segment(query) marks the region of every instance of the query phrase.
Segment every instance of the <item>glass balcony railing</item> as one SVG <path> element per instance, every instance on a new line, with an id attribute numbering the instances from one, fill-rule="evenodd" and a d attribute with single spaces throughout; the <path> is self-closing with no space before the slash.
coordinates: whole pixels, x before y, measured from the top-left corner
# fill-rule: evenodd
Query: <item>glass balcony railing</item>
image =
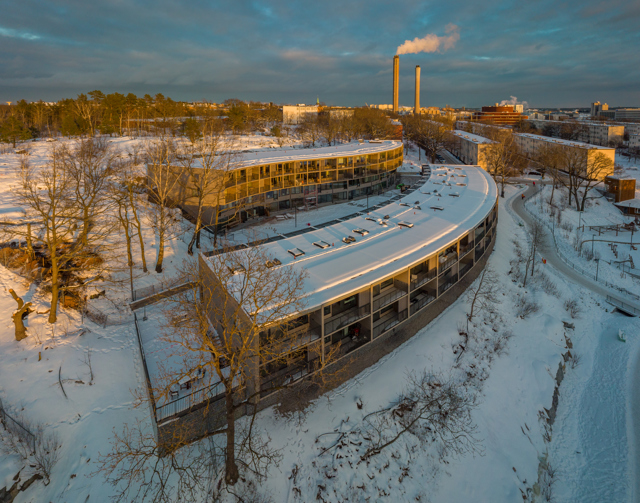
<path id="1" fill-rule="evenodd" d="M 337 315 L 325 322 L 324 329 L 324 334 L 327 335 L 332 333 L 341 328 L 343 328 L 356 321 L 365 317 L 370 314 L 370 304 L 365 304 L 367 305 L 352 308 Z"/>

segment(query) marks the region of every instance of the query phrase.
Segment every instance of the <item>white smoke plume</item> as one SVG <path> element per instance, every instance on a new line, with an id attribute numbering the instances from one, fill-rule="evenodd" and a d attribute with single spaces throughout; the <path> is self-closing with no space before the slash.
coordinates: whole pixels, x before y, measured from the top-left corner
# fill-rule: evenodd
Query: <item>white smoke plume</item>
<path id="1" fill-rule="evenodd" d="M 397 48 L 396 54 L 414 54 L 423 52 L 428 53 L 439 51 L 445 51 L 454 47 L 457 42 L 460 38 L 459 27 L 453 24 L 448 24 L 446 28 L 447 35 L 443 36 L 438 36 L 435 34 L 428 34 L 422 38 L 416 38 L 412 41 L 406 40 L 402 45 Z"/>
<path id="2" fill-rule="evenodd" d="M 518 101 L 517 97 L 513 96 L 511 96 L 509 100 L 503 100 L 500 102 L 500 106 L 506 106 L 511 105 L 513 106 L 517 104 L 522 104 L 525 110 L 529 108 L 528 102 L 526 101 L 521 101 L 523 102 Z"/>

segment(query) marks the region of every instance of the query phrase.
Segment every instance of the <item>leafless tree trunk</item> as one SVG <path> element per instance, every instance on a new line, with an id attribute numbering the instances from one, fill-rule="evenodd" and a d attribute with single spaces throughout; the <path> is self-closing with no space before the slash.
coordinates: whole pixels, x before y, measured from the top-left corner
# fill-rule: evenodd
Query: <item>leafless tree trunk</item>
<path id="1" fill-rule="evenodd" d="M 15 337 L 16 341 L 20 341 L 27 337 L 26 330 L 25 325 L 24 327 L 23 317 L 28 314 L 31 310 L 31 302 L 24 303 L 23 299 L 17 295 L 13 289 L 10 289 L 9 292 L 16 301 L 18 305 L 18 309 L 12 314 L 12 318 L 14 323 L 15 329 Z"/>
<path id="2" fill-rule="evenodd" d="M 490 266 L 486 266 L 481 273 L 477 283 L 468 290 L 468 298 L 471 302 L 470 311 L 467 317 L 467 333 L 468 331 L 468 323 L 472 320 L 476 313 L 476 307 L 478 312 L 482 312 L 494 309 L 499 302 L 498 293 L 499 285 L 497 275 Z"/>

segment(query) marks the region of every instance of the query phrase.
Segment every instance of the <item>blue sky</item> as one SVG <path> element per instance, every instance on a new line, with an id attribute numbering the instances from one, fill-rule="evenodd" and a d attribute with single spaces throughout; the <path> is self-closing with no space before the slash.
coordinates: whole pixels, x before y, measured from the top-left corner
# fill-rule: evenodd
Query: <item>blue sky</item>
<path id="1" fill-rule="evenodd" d="M 422 66 L 421 105 L 480 106 L 515 97 L 534 106 L 587 106 L 596 99 L 614 106 L 640 106 L 640 1 L 636 0 L 434 1 L 430 0 L 391 2 L 333 0 L 284 2 L 244 1 L 92 0 L 3 0 L 0 7 L 0 100 L 54 100 L 97 89 L 107 92 L 161 93 L 182 100 L 241 98 L 282 103 L 310 103 L 318 97 L 328 104 L 355 106 L 391 102 L 392 58 L 401 43 L 431 34 L 445 37 L 447 24 L 457 25 L 459 38 L 453 47 L 435 52 L 400 56 L 400 104 L 413 105 L 413 75 L 415 64 Z"/>

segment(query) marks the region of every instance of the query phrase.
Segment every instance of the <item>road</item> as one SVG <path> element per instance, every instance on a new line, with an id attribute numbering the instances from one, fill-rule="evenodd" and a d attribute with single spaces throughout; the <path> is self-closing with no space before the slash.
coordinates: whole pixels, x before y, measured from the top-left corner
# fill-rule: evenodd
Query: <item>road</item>
<path id="1" fill-rule="evenodd" d="M 640 501 L 640 459 L 640 387 L 632 385 L 640 380 L 640 351 L 632 339 L 626 344 L 621 344 L 615 337 L 618 326 L 624 326 L 626 330 L 635 331 L 636 324 L 630 325 L 631 318 L 622 318 L 612 327 L 607 326 L 593 327 L 599 335 L 588 383 L 579 394 L 571 393 L 564 396 L 564 404 L 570 417 L 559 417 L 560 423 L 554 434 L 556 445 L 563 450 L 565 421 L 570 424 L 572 417 L 578 417 L 578 426 L 581 448 L 579 462 L 574 464 L 566 458 L 564 482 L 572 489 L 568 501 L 597 502 L 611 500 L 611 495 L 630 501 Z M 548 230 L 543 226 L 544 236 L 540 251 L 550 265 L 574 282 L 605 298 L 609 296 L 621 302 L 630 303 L 627 298 L 580 274 L 567 265 L 558 255 Z M 517 194 L 511 201 L 511 208 L 529 227 L 534 221 L 523 207 L 526 199 L 535 193 L 534 186 L 529 186 L 525 192 L 525 201 Z M 629 449 L 629 486 L 621 481 L 626 467 L 622 453 Z"/>

